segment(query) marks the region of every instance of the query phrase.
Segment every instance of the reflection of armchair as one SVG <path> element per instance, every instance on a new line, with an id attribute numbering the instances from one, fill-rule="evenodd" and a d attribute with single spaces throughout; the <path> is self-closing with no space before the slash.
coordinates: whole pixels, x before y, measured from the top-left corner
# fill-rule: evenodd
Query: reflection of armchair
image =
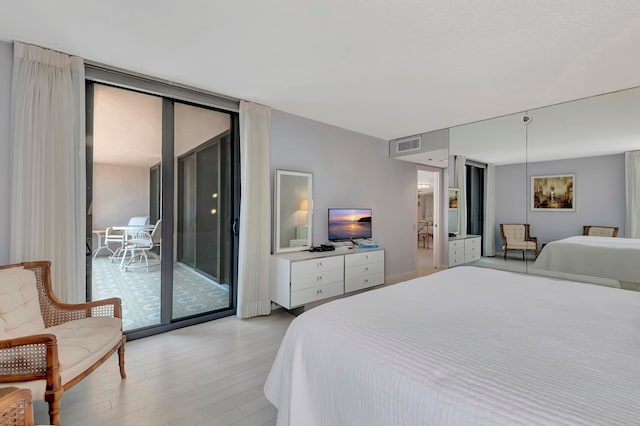
<path id="1" fill-rule="evenodd" d="M 583 236 L 591 236 L 612 237 L 617 237 L 619 227 L 595 226 L 583 226 Z"/>
<path id="2" fill-rule="evenodd" d="M 112 258 L 118 258 L 122 253 L 124 246 L 125 239 L 127 238 L 127 233 L 133 231 L 137 231 L 149 225 L 149 216 L 138 216 L 136 217 L 131 217 L 127 226 L 112 226 L 107 228 L 105 234 L 104 243 L 106 247 L 112 254 Z M 119 245 L 114 252 L 109 246 L 110 243 L 116 243 Z"/>
<path id="3" fill-rule="evenodd" d="M 3 385 L 29 389 L 34 400 L 46 400 L 49 404 L 50 423 L 59 425 L 60 400 L 65 392 L 93 371 L 117 351 L 121 377 L 125 379 L 124 360 L 124 346 L 126 339 L 122 332 L 122 312 L 120 299 L 116 298 L 77 304 L 68 304 L 60 302 L 53 293 L 51 286 L 50 262 L 42 261 L 0 266 L 0 381 Z"/>
<path id="4" fill-rule="evenodd" d="M 120 267 L 126 269 L 136 267 L 143 267 L 142 262 L 144 259 L 144 265 L 149 272 L 149 255 L 152 255 L 159 260 L 151 250 L 156 247 L 160 247 L 161 241 L 161 221 L 159 219 L 151 231 L 145 230 L 141 230 L 125 241 Z M 131 258 L 126 261 L 128 254 Z"/>
<path id="5" fill-rule="evenodd" d="M 522 251 L 524 261 L 526 251 L 531 251 L 535 252 L 535 256 L 538 257 L 538 247 L 537 238 L 530 236 L 530 224 L 500 224 L 500 230 L 503 241 L 504 259 L 506 260 L 508 250 L 515 250 Z"/>

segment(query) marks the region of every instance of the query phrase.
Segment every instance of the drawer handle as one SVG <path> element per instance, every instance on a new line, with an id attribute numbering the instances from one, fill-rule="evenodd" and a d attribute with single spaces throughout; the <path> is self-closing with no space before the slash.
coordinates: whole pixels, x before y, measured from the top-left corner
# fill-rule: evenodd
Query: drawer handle
<path id="1" fill-rule="evenodd" d="M 368 255 L 365 255 L 365 259 L 368 260 L 369 259 Z"/>
<path id="2" fill-rule="evenodd" d="M 368 279 L 365 279 L 364 282 L 364 284 L 368 284 Z"/>
<path id="3" fill-rule="evenodd" d="M 317 268 L 322 268 L 323 266 L 322 262 L 317 262 Z"/>
<path id="4" fill-rule="evenodd" d="M 324 280 L 323 279 L 321 275 L 318 275 L 316 279 L 317 282 Z"/>
<path id="5" fill-rule="evenodd" d="M 322 294 L 322 289 L 318 289 L 316 293 L 317 296 Z"/>
<path id="6" fill-rule="evenodd" d="M 368 272 L 368 267 L 365 267 L 364 270 L 364 272 Z"/>

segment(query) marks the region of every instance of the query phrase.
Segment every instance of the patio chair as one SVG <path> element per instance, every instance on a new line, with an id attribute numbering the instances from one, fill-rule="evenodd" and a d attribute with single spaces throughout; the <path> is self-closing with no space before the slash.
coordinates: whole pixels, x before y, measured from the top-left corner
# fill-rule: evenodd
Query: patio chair
<path id="1" fill-rule="evenodd" d="M 137 216 L 131 218 L 126 226 L 111 226 L 107 228 L 105 233 L 104 244 L 108 250 L 112 252 L 111 260 L 119 258 L 122 254 L 122 251 L 124 247 L 124 243 L 128 236 L 144 228 L 149 225 L 149 216 Z M 119 246 L 113 251 L 109 246 L 110 243 L 115 243 Z"/>
<path id="2" fill-rule="evenodd" d="M 160 218 L 151 231 L 143 230 L 138 231 L 133 237 L 126 240 L 124 246 L 120 267 L 126 271 L 130 268 L 139 268 L 144 266 L 149 272 L 149 257 L 150 255 L 159 261 L 160 260 L 152 250 L 157 247 L 160 247 L 161 241 L 161 224 L 162 220 Z M 129 261 L 126 260 L 129 255 Z"/>

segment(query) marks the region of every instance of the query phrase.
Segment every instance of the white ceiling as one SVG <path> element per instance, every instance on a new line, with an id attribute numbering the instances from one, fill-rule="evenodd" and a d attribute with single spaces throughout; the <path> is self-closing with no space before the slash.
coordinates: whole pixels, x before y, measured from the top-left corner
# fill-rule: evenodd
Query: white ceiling
<path id="1" fill-rule="evenodd" d="M 470 159 L 486 163 L 503 164 L 533 162 L 614 154 L 640 149 L 640 87 L 627 90 L 533 110 L 451 128 L 449 138 L 451 155 L 463 155 Z M 525 126 L 523 121 L 525 115 L 530 119 Z"/>
<path id="2" fill-rule="evenodd" d="M 86 59 L 223 94 L 268 105 L 274 108 L 384 139 L 391 139 L 597 94 L 640 85 L 640 24 L 640 3 L 636 0 L 539 0 L 534 2 L 519 0 L 358 0 L 279 0 L 213 1 L 199 0 L 164 2 L 153 0 L 62 0 L 56 1 L 17 0 L 0 2 L 0 39 L 31 43 L 78 55 Z"/>

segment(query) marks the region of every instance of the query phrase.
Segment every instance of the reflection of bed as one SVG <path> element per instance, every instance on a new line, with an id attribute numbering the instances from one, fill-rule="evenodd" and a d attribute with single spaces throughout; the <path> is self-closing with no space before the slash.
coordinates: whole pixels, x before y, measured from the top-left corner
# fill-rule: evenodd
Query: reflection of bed
<path id="1" fill-rule="evenodd" d="M 547 424 L 636 424 L 640 415 L 640 293 L 474 267 L 458 267 L 425 277 L 342 299 L 311 309 L 295 319 L 287 332 L 265 385 L 265 395 L 278 409 L 278 425 Z"/>
<path id="2" fill-rule="evenodd" d="M 624 284 L 640 283 L 640 239 L 588 236 L 575 236 L 546 244 L 532 268 L 588 276 L 602 277 L 617 280 Z"/>

